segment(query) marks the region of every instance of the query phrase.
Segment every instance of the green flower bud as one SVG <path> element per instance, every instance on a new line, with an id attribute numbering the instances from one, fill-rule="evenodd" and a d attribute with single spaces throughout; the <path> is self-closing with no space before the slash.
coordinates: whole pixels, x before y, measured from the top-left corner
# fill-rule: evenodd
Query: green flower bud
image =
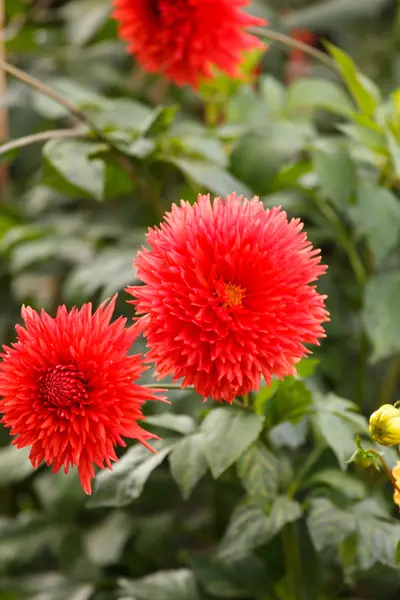
<path id="1" fill-rule="evenodd" d="M 400 410 L 392 405 L 386 404 L 383 405 L 371 415 L 369 422 L 369 429 L 372 437 L 375 441 L 384 446 L 400 445 Z"/>

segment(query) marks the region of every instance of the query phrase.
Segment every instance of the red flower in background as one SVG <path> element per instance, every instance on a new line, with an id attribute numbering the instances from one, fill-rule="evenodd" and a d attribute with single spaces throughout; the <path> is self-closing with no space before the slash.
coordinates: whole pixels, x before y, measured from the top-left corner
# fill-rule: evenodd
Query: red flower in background
<path id="1" fill-rule="evenodd" d="M 154 436 L 140 427 L 137 421 L 143 418 L 141 407 L 145 401 L 156 399 L 151 391 L 135 383 L 145 369 L 140 356 L 127 356 L 127 352 L 142 330 L 141 323 L 126 329 L 126 319 L 120 318 L 110 324 L 116 300 L 116 296 L 107 306 L 105 301 L 93 315 L 90 302 L 79 309 L 73 308 L 69 313 L 65 306 L 60 307 L 54 319 L 44 311 L 39 314 L 30 307 L 23 307 L 21 312 L 26 326 L 16 325 L 17 342 L 4 349 L 0 366 L 0 410 L 3 414 L 2 421 L 17 438 L 13 442 L 19 448 L 31 446 L 30 459 L 36 469 L 43 461 L 57 472 L 63 465 L 67 474 L 69 466 L 77 465 L 82 486 L 87 495 L 91 493 L 91 478 L 95 475 L 93 463 L 104 469 L 104 462 L 111 470 L 111 461 L 117 460 L 114 445 L 126 446 L 121 436 L 136 439 L 151 449 L 145 441 Z"/>
<path id="2" fill-rule="evenodd" d="M 211 203 L 209 196 L 199 196 L 195 206 L 181 200 L 180 207 L 174 205 L 159 228 L 150 229 L 147 238 L 150 248 L 139 251 L 136 263 L 138 277 L 146 285 L 127 288 L 136 299 L 137 313 L 150 316 L 146 332 L 149 348 L 148 359 L 155 361 L 158 377 L 173 375 L 175 380 L 184 378 L 183 386 L 193 384 L 200 395 L 231 403 L 234 397 L 259 388 L 261 375 L 270 383 L 272 377 L 295 374 L 295 364 L 309 352 L 303 344 L 315 344 L 325 335 L 321 324 L 329 319 L 322 296 L 310 284 L 326 271 L 326 267 L 320 264 L 319 250 L 313 249 L 297 218 L 288 222 L 286 213 L 278 208 L 266 210 L 257 196 L 250 201 L 232 194 L 225 199 L 217 198 Z"/>
<path id="3" fill-rule="evenodd" d="M 135 55 L 138 61 L 146 71 L 153 73 L 163 73 L 165 77 L 179 85 L 188 84 L 196 88 L 202 78 L 213 79 L 212 65 L 234 77 L 240 77 L 239 67 L 242 61 L 244 51 L 265 47 L 258 39 L 245 31 L 246 27 L 266 24 L 265 20 L 247 14 L 240 9 L 249 4 L 248 0 L 114 0 L 114 18 L 118 21 L 120 37 L 127 42 L 129 52 Z"/>
<path id="4" fill-rule="evenodd" d="M 297 48 L 295 48 L 290 51 L 288 60 L 285 66 L 286 74 L 286 82 L 289 84 L 298 78 L 305 77 L 309 74 L 312 63 L 309 56 L 302 50 Z M 295 40 L 311 46 L 311 48 L 318 39 L 318 37 L 313 33 L 304 29 L 293 29 L 291 32 L 291 37 Z"/>

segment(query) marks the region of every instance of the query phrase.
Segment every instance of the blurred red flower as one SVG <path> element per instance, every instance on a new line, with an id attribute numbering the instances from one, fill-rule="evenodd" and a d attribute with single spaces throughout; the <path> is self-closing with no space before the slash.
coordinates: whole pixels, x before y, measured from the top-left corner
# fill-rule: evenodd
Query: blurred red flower
<path id="1" fill-rule="evenodd" d="M 246 32 L 245 27 L 257 25 L 265 25 L 266 21 L 243 12 L 241 8 L 249 4 L 248 0 L 114 0 L 113 16 L 119 22 L 119 36 L 128 43 L 128 51 L 135 55 L 144 70 L 153 73 L 163 73 L 165 77 L 179 85 L 188 84 L 196 88 L 202 78 L 213 79 L 211 66 L 215 66 L 233 77 L 240 77 L 240 67 L 244 51 L 265 47 L 256 37 Z"/>
<path id="2" fill-rule="evenodd" d="M 150 229 L 147 238 L 150 249 L 143 248 L 136 260 L 137 276 L 146 285 L 127 288 L 139 313 L 150 316 L 145 332 L 150 350 L 147 357 L 156 363 L 156 373 L 160 378 L 171 374 L 177 380 L 184 377 L 183 387 L 193 384 L 199 394 L 230 403 L 235 396 L 259 389 L 261 375 L 269 384 L 272 378 L 295 374 L 295 364 L 309 352 L 303 344 L 315 344 L 325 335 L 321 324 L 329 320 L 324 305 L 325 298 L 310 284 L 326 271 L 326 267 L 320 264 L 320 251 L 312 248 L 298 218 L 288 222 L 286 213 L 279 208 L 265 209 L 258 197 L 248 200 L 233 193 L 225 199 L 217 198 L 211 203 L 210 196 L 199 196 L 195 206 L 181 200 L 180 207 L 173 205 L 160 228 Z"/>
<path id="3" fill-rule="evenodd" d="M 79 309 L 73 308 L 69 313 L 64 305 L 59 308 L 54 319 L 44 311 L 39 314 L 30 307 L 23 307 L 21 312 L 26 327 L 16 325 L 17 342 L 3 348 L 0 370 L 0 410 L 3 414 L 2 421 L 16 439 L 12 442 L 19 448 L 31 446 L 30 459 L 36 469 L 43 461 L 57 472 L 63 465 L 67 474 L 70 466 L 77 465 L 82 486 L 87 495 L 91 493 L 91 478 L 95 476 L 93 463 L 104 469 L 104 462 L 111 470 L 111 461 L 118 460 L 113 447 L 118 444 L 125 447 L 122 436 L 136 439 L 151 449 L 146 440 L 155 436 L 141 428 L 137 421 L 143 418 L 141 407 L 145 401 L 156 399 L 151 391 L 135 383 L 145 369 L 139 355 L 127 356 L 127 352 L 142 330 L 145 321 L 128 328 L 124 327 L 127 320 L 121 317 L 110 324 L 116 300 L 115 296 L 108 305 L 104 301 L 93 315 L 90 302 Z"/>

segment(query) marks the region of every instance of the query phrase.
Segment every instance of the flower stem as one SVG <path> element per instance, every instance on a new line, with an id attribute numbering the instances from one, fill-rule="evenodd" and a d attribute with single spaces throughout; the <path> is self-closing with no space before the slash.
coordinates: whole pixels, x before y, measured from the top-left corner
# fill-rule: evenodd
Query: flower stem
<path id="1" fill-rule="evenodd" d="M 309 455 L 307 459 L 299 470 L 296 477 L 293 481 L 289 487 L 288 492 L 288 497 L 293 498 L 299 488 L 302 484 L 306 476 L 315 464 L 319 459 L 325 450 L 325 446 L 321 445 L 317 445 L 314 449 Z"/>
<path id="2" fill-rule="evenodd" d="M 366 275 L 364 267 L 354 245 L 350 239 L 347 239 L 343 244 L 347 253 L 349 260 L 355 276 L 358 282 L 362 286 L 364 286 L 366 282 Z"/>
<path id="3" fill-rule="evenodd" d="M 252 408 L 249 404 L 247 395 L 243 395 L 245 396 L 236 396 L 233 401 L 232 404 L 233 404 L 239 407 L 244 411 L 253 412 Z"/>
<path id="4" fill-rule="evenodd" d="M 359 352 L 357 373 L 355 385 L 355 397 L 357 405 L 362 408 L 364 404 L 365 390 L 366 378 L 366 374 L 368 358 L 369 353 L 368 352 L 369 348 L 367 335 L 364 330 L 360 332 L 359 343 Z"/>
<path id="5" fill-rule="evenodd" d="M 299 548 L 299 542 L 297 530 L 297 525 L 294 523 L 289 523 L 284 528 L 282 532 L 286 571 L 288 598 L 291 600 L 302 600 L 302 570 L 300 553 Z"/>
<path id="6" fill-rule="evenodd" d="M 301 51 L 317 60 L 336 72 L 338 72 L 336 64 L 329 56 L 307 44 L 294 39 L 282 33 L 271 30 L 267 28 L 256 27 L 252 27 L 247 30 L 253 34 L 263 39 L 270 41 L 277 42 L 289 48 L 293 48 Z"/>
<path id="7" fill-rule="evenodd" d="M 151 389 L 155 389 L 176 390 L 183 390 L 183 391 L 187 390 L 191 391 L 195 389 L 194 386 L 190 385 L 184 388 L 179 384 L 163 384 L 160 383 L 156 384 L 144 384 L 143 387 Z"/>
<path id="8" fill-rule="evenodd" d="M 343 249 L 346 253 L 355 277 L 359 285 L 363 287 L 367 280 L 367 273 L 353 240 L 348 233 L 340 218 L 330 204 L 317 195 L 310 190 L 295 184 L 294 188 L 308 195 L 315 205 L 319 212 L 331 225 L 335 230 L 338 241 Z"/>
<path id="9" fill-rule="evenodd" d="M 46 141 L 53 139 L 70 138 L 81 138 L 86 137 L 85 132 L 77 128 L 71 129 L 64 129 L 45 131 L 21 137 L 10 141 L 0 146 L 0 155 L 4 154 L 13 150 L 27 146 L 31 144 Z"/>
<path id="10" fill-rule="evenodd" d="M 219 115 L 219 110 L 218 103 L 213 98 L 209 98 L 205 100 L 204 109 L 204 115 L 205 121 L 208 127 L 212 129 L 218 125 Z"/>
<path id="11" fill-rule="evenodd" d="M 391 470 L 387 464 L 383 456 L 377 451 L 373 449 L 369 449 L 371 450 L 366 451 L 374 455 L 379 460 L 384 471 L 390 481 L 391 481 L 392 485 L 396 491 L 400 492 L 400 488 L 396 480 L 393 475 Z"/>

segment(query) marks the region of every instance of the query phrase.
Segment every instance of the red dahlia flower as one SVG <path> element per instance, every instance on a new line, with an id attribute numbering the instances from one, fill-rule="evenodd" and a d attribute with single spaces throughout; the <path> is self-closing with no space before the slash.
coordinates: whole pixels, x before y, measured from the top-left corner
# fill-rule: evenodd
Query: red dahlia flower
<path id="1" fill-rule="evenodd" d="M 265 20 L 247 14 L 240 9 L 249 4 L 248 0 L 114 0 L 114 18 L 118 21 L 120 37 L 128 43 L 128 51 L 137 56 L 138 61 L 146 71 L 153 73 L 163 73 L 165 77 L 179 85 L 187 84 L 197 87 L 202 77 L 209 79 L 213 79 L 212 65 L 234 77 L 240 77 L 239 67 L 245 51 L 265 46 L 255 37 L 244 31 L 246 27 L 266 24 Z"/>
<path id="2" fill-rule="evenodd" d="M 114 445 L 126 446 L 121 436 L 136 439 L 149 448 L 146 440 L 154 436 L 140 427 L 137 421 L 143 418 L 141 407 L 145 401 L 155 399 L 151 391 L 135 383 L 145 368 L 139 355 L 127 356 L 127 352 L 142 330 L 140 323 L 126 329 L 123 317 L 111 323 L 116 297 L 107 305 L 105 301 L 93 315 L 90 302 L 79 309 L 73 308 L 69 313 L 65 306 L 60 307 L 54 319 L 44 311 L 39 314 L 30 307 L 23 307 L 21 312 L 26 326 L 16 325 L 17 342 L 4 349 L 0 366 L 0 410 L 3 414 L 2 422 L 11 429 L 11 434 L 18 436 L 13 442 L 19 448 L 31 446 L 30 459 L 36 469 L 43 460 L 48 465 L 53 464 L 53 472 L 58 471 L 62 465 L 67 473 L 70 465 L 77 465 L 82 486 L 87 495 L 91 493 L 91 479 L 94 475 L 93 463 L 104 469 L 104 461 L 111 470 L 111 461 L 117 460 Z"/>
<path id="3" fill-rule="evenodd" d="M 181 200 L 180 207 L 173 205 L 160 228 L 150 229 L 147 238 L 150 249 L 143 248 L 136 260 L 137 274 L 145 286 L 131 287 L 126 290 L 136 298 L 137 313 L 150 315 L 146 332 L 149 348 L 148 359 L 155 361 L 158 377 L 173 375 L 175 380 L 183 378 L 183 387 L 193 384 L 199 394 L 230 403 L 235 396 L 259 389 L 261 375 L 269 384 L 272 378 L 295 374 L 295 365 L 309 352 L 303 344 L 316 344 L 324 334 L 321 324 L 329 319 L 324 306 L 324 299 L 311 284 L 327 269 L 320 262 L 319 250 L 313 249 L 297 218 L 288 222 L 286 213 L 279 208 L 265 209 L 259 198 L 243 199 L 233 193 L 225 199 L 217 198 L 211 203 L 210 196 L 199 196 L 195 206 Z"/>

